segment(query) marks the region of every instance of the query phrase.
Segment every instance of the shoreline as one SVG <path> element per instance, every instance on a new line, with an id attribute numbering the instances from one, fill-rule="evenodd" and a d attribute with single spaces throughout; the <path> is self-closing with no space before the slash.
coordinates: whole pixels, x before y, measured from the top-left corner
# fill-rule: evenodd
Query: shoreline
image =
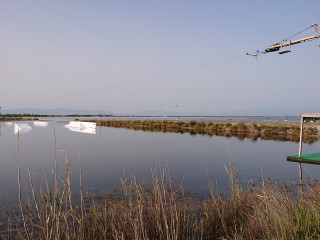
<path id="1" fill-rule="evenodd" d="M 40 119 L 37 118 L 31 118 L 15 117 L 1 117 L 0 115 L 0 122 L 4 122 L 15 121 L 36 121 Z"/>
<path id="2" fill-rule="evenodd" d="M 202 121 L 188 120 L 184 121 L 176 120 L 124 120 L 114 119 L 110 120 L 88 119 L 78 120 L 80 121 L 95 122 L 98 126 L 102 126 L 146 131 L 167 132 L 180 133 L 199 134 L 212 136 L 214 135 L 230 137 L 249 138 L 253 140 L 260 138 L 274 140 L 299 142 L 300 128 L 300 122 L 271 122 L 249 121 Z M 311 143 L 318 140 L 320 137 L 320 123 L 304 123 L 303 140 L 306 143 Z"/>

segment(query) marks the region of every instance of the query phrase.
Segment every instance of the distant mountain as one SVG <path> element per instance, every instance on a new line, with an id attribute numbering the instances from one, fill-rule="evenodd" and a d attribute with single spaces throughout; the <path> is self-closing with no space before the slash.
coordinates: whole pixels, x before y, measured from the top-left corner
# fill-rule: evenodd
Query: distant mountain
<path id="1" fill-rule="evenodd" d="M 2 109 L 1 112 L 3 114 L 28 114 L 51 115 L 112 115 L 117 115 L 121 116 L 125 115 L 142 116 L 297 116 L 301 113 L 320 113 L 320 108 L 304 106 L 285 107 L 277 106 L 265 106 L 257 108 L 236 110 L 231 111 L 215 112 L 204 112 L 190 111 L 180 112 L 174 111 L 156 110 L 152 110 L 140 112 L 122 113 L 113 113 L 109 111 L 91 110 L 82 110 L 62 108 L 50 109 L 23 108 L 15 109 Z"/>
<path id="2" fill-rule="evenodd" d="M 151 111 L 147 111 L 136 113 L 129 113 L 124 115 L 144 116 L 190 116 L 205 115 L 204 113 L 194 112 L 190 111 L 184 112 L 168 111 L 162 110 L 149 110 Z"/>
<path id="3" fill-rule="evenodd" d="M 97 115 L 101 114 L 106 115 L 113 115 L 113 113 L 108 111 L 92 110 L 85 110 L 69 109 L 65 108 L 47 109 L 27 108 L 21 108 L 17 109 L 2 109 L 1 112 L 3 114 L 30 114 L 49 115 Z"/>
<path id="4" fill-rule="evenodd" d="M 198 112 L 194 111 L 182 112 L 173 112 L 161 110 L 154 110 L 128 114 L 128 115 L 143 116 L 298 116 L 302 113 L 320 113 L 320 106 L 319 108 L 304 106 L 296 106 L 292 107 L 292 106 L 287 107 L 275 106 L 264 106 L 264 107 L 228 111 L 216 112 Z"/>
<path id="5" fill-rule="evenodd" d="M 302 113 L 319 113 L 320 111 L 320 107 L 318 108 L 306 106 L 293 106 L 295 107 L 289 106 L 265 106 L 263 107 L 256 108 L 250 109 L 236 110 L 232 111 L 228 111 L 216 113 L 217 115 L 224 116 L 298 116 Z"/>

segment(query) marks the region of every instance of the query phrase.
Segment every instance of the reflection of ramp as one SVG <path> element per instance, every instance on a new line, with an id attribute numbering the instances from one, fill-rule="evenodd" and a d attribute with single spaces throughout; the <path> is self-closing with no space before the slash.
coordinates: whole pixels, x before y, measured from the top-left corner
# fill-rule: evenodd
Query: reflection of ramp
<path id="1" fill-rule="evenodd" d="M 80 128 L 72 127 L 64 126 L 67 128 L 71 131 L 73 131 L 83 133 L 92 134 L 96 134 L 96 129 L 92 128 Z"/>
<path id="2" fill-rule="evenodd" d="M 80 128 L 94 128 L 95 130 L 96 126 L 96 123 L 88 122 L 84 122 L 70 121 L 69 124 L 65 125 L 65 127 Z"/>
<path id="3" fill-rule="evenodd" d="M 301 154 L 301 156 L 299 159 L 299 155 L 293 155 L 287 156 L 287 159 L 288 161 L 299 162 L 313 164 L 319 164 L 320 166 L 320 152 L 317 153 Z"/>
<path id="4" fill-rule="evenodd" d="M 72 131 L 83 133 L 92 134 L 96 134 L 96 123 L 86 122 L 82 122 L 70 121 L 69 124 L 65 125 L 65 127 Z"/>
<path id="5" fill-rule="evenodd" d="M 48 122 L 36 121 L 32 123 L 35 125 L 33 126 L 46 127 L 48 126 Z"/>
<path id="6" fill-rule="evenodd" d="M 32 130 L 32 127 L 30 126 L 26 123 L 15 123 L 14 126 L 14 134 L 21 133 L 19 134 L 23 134 L 27 133 Z"/>

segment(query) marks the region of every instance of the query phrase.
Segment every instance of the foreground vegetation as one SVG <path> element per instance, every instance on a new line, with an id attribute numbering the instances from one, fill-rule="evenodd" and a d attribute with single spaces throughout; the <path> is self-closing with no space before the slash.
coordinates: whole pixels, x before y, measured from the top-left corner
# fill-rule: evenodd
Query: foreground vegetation
<path id="1" fill-rule="evenodd" d="M 34 183 L 31 171 L 29 169 L 29 177 L 24 183 L 27 189 L 25 197 L 21 197 L 19 153 L 18 154 L 18 176 L 19 192 L 18 203 L 15 207 L 9 204 L 4 211 L 5 221 L 0 222 L 0 239 L 7 239 L 127 239 L 218 239 L 320 239 L 320 183 L 315 180 L 304 185 L 304 192 L 300 192 L 300 186 L 293 185 L 282 185 L 267 179 L 262 178 L 258 185 L 249 185 L 244 189 L 238 184 L 237 171 L 232 157 L 225 169 L 229 177 L 230 189 L 229 194 L 219 194 L 218 189 L 208 176 L 208 194 L 203 199 L 195 198 L 181 186 L 175 185 L 171 178 L 169 164 L 166 159 L 166 169 L 155 169 L 150 162 L 151 183 L 138 182 L 134 173 L 127 177 L 126 172 L 121 180 L 122 189 L 108 194 L 83 194 L 82 187 L 82 171 L 80 167 L 80 193 L 78 197 L 71 193 L 70 176 L 70 164 L 66 153 L 65 162 L 65 176 L 62 180 L 57 178 L 56 167 L 56 156 L 53 170 L 54 186 L 50 188 L 45 171 L 44 188 L 37 188 Z"/>
<path id="2" fill-rule="evenodd" d="M 96 122 L 97 126 L 104 126 L 120 128 L 125 128 L 137 130 L 152 131 L 174 132 L 179 133 L 201 134 L 210 135 L 208 136 L 216 135 L 230 137 L 237 137 L 241 139 L 249 138 L 255 141 L 259 138 L 266 140 L 289 141 L 299 142 L 300 128 L 300 123 L 296 122 L 256 122 L 234 121 L 189 121 L 167 120 L 103 120 L 91 119 L 82 121 Z M 304 130 L 303 141 L 306 143 L 311 143 L 320 139 L 320 126 L 316 123 L 304 123 Z"/>
<path id="3" fill-rule="evenodd" d="M 244 190 L 238 185 L 234 162 L 230 161 L 226 169 L 230 179 L 230 195 L 218 195 L 212 182 L 208 181 L 210 192 L 207 197 L 202 200 L 195 200 L 180 186 L 175 186 L 171 180 L 169 168 L 157 171 L 150 166 L 153 182 L 149 185 L 142 182 L 138 183 L 134 175 L 127 179 L 126 175 L 121 179 L 123 187 L 121 193 L 112 193 L 104 195 L 93 195 L 83 196 L 81 190 L 79 201 L 75 202 L 71 193 L 69 173 L 70 169 L 66 157 L 66 170 L 65 179 L 61 179 L 64 184 L 51 189 L 46 184 L 46 190 L 36 189 L 30 176 L 29 189 L 25 204 L 18 205 L 18 212 L 8 207 L 6 223 L 2 225 L 0 239 L 164 239 L 307 239 L 320 239 L 320 186 L 317 180 L 305 187 L 305 192 L 300 194 L 294 191 L 294 186 L 283 186 L 269 180 L 262 179 L 260 186 L 251 186 Z"/>

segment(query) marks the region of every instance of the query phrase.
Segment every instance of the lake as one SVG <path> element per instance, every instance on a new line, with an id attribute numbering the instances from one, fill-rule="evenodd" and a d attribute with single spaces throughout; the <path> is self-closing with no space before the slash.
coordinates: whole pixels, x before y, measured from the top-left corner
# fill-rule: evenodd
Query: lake
<path id="1" fill-rule="evenodd" d="M 70 119 L 51 119 L 47 127 L 33 125 L 33 122 L 24 122 L 33 127 L 27 133 L 14 134 L 14 127 L 1 122 L 0 149 L 0 204 L 4 204 L 6 200 L 16 202 L 18 194 L 17 173 L 17 162 L 19 153 L 21 168 L 21 181 L 23 186 L 30 186 L 28 165 L 36 185 L 45 188 L 46 182 L 44 175 L 46 172 L 49 185 L 53 186 L 54 159 L 55 153 L 54 148 L 56 140 L 57 156 L 57 171 L 60 181 L 64 180 L 66 164 L 65 152 L 71 165 L 71 188 L 75 195 L 79 193 L 80 161 L 82 165 L 82 171 L 83 187 L 85 192 L 106 192 L 122 188 L 120 178 L 124 176 L 124 169 L 129 178 L 133 171 L 139 180 L 143 180 L 147 183 L 151 181 L 150 162 L 154 168 L 164 168 L 166 164 L 166 155 L 170 167 L 171 177 L 178 184 L 182 183 L 186 190 L 196 193 L 200 196 L 208 192 L 208 181 L 206 171 L 212 180 L 218 184 L 219 191 L 227 193 L 228 185 L 228 176 L 225 170 L 225 165 L 229 162 L 228 151 L 234 159 L 238 173 L 239 182 L 244 186 L 251 181 L 255 182 L 261 178 L 261 168 L 264 176 L 280 182 L 298 182 L 298 163 L 286 162 L 286 155 L 298 154 L 298 143 L 290 142 L 279 142 L 271 140 L 260 140 L 254 141 L 247 139 L 228 138 L 220 136 L 212 136 L 154 132 L 138 131 L 126 129 L 103 127 L 97 127 L 94 133 L 71 131 L 64 127 Z M 304 164 L 303 177 L 320 178 L 320 166 Z M 320 142 L 309 144 L 303 144 L 303 153 L 319 152 Z"/>

